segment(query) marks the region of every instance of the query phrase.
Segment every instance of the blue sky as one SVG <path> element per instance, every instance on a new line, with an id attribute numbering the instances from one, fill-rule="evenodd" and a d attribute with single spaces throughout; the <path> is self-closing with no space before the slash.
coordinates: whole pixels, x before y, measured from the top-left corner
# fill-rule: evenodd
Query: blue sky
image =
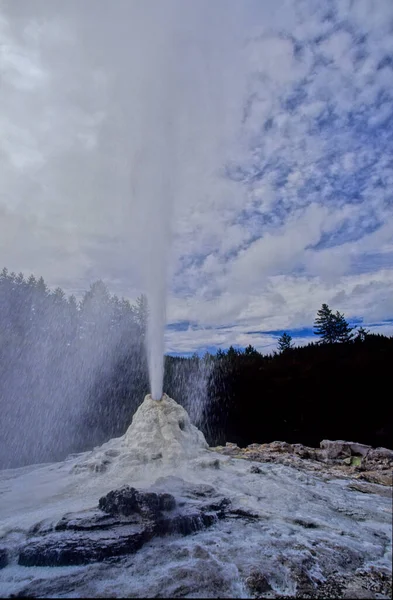
<path id="1" fill-rule="evenodd" d="M 79 294 L 95 279 L 103 278 L 112 292 L 134 299 L 145 287 L 147 271 L 154 282 L 168 265 L 167 352 L 184 353 L 251 344 L 264 352 L 273 350 L 281 331 L 289 331 L 300 345 L 313 338 L 312 323 L 323 301 L 344 313 L 350 322 L 363 322 L 369 329 L 393 335 L 393 5 L 391 0 L 283 0 L 182 3 L 169 0 L 154 9 L 121 0 L 113 6 L 109 20 L 103 3 L 91 2 L 36 2 L 33 11 L 29 2 L 3 3 L 0 14 L 0 30 L 4 39 L 2 109 L 0 128 L 3 144 L 0 248 L 4 265 L 13 270 L 43 274 L 49 284 Z"/>

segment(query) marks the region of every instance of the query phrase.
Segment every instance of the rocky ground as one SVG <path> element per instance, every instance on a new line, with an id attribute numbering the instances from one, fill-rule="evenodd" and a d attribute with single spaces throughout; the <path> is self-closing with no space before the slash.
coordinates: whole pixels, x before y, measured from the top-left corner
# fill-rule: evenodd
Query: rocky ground
<path id="1" fill-rule="evenodd" d="M 389 545 L 387 535 L 373 527 L 371 544 L 365 524 L 365 553 L 351 538 L 356 534 L 352 530 L 341 530 L 336 538 L 326 537 L 323 526 L 314 516 L 304 518 L 285 516 L 286 530 L 273 524 L 269 518 L 220 494 L 213 486 L 205 484 L 190 484 L 179 478 L 163 477 L 147 492 L 127 486 L 101 497 L 95 509 L 66 514 L 57 522 L 45 519 L 31 527 L 24 536 L 11 536 L 0 550 L 2 572 L 10 571 L 4 581 L 3 596 L 12 597 L 241 597 L 260 598 L 391 598 L 391 572 L 385 567 L 370 564 L 365 560 L 367 552 L 376 554 L 372 557 L 378 560 Z M 367 521 L 367 513 L 359 514 L 358 508 L 347 509 L 341 505 L 344 515 Z M 362 490 L 364 494 L 379 494 L 386 498 L 388 490 L 376 484 L 375 488 Z M 254 475 L 264 475 L 254 461 L 249 471 Z M 159 490 L 172 489 L 175 495 Z M 125 586 L 124 577 L 128 573 L 130 577 Z M 150 572 L 143 569 L 143 563 L 150 567 Z M 246 555 L 244 561 L 237 553 Z M 261 543 L 255 543 L 259 534 Z M 233 445 L 226 448 L 233 451 Z"/>
<path id="2" fill-rule="evenodd" d="M 336 477 L 351 478 L 366 482 L 393 487 L 393 450 L 382 448 L 373 448 L 367 445 L 353 442 L 338 440 L 334 441 L 323 440 L 318 448 L 313 448 L 297 444 L 291 444 L 279 441 L 263 444 L 252 444 L 245 448 L 240 448 L 235 444 L 231 443 L 213 448 L 216 452 L 237 458 L 261 462 L 273 462 L 295 467 L 304 471 L 319 472 L 326 479 Z M 378 489 L 363 485 L 357 488 L 363 490 Z"/>
<path id="3" fill-rule="evenodd" d="M 169 399 L 156 404 L 147 397 L 126 435 L 90 452 L 56 464 L 34 466 L 0 473 L 0 597 L 73 598 L 77 597 L 292 598 L 392 598 L 392 451 L 344 441 L 323 441 L 318 449 L 278 442 L 240 448 L 232 444 L 210 450 L 201 435 L 190 423 L 184 409 Z"/>

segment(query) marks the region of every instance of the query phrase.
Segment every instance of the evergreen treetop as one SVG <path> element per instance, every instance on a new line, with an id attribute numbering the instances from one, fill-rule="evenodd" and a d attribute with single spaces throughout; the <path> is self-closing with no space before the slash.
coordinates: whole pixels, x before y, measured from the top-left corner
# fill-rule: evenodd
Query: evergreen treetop
<path id="1" fill-rule="evenodd" d="M 278 350 L 282 353 L 289 350 L 293 347 L 292 339 L 291 335 L 285 332 L 280 337 L 278 341 Z"/>
<path id="2" fill-rule="evenodd" d="M 317 316 L 314 323 L 314 334 L 322 336 L 321 342 L 325 343 L 349 342 L 352 338 L 352 329 L 347 322 L 343 314 L 338 311 L 334 314 L 326 303 L 324 303 L 317 313 Z"/>

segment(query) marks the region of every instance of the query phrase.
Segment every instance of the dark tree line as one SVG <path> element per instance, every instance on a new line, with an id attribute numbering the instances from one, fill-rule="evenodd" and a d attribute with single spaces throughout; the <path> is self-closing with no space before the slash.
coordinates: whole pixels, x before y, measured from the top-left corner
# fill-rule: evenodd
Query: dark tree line
<path id="1" fill-rule="evenodd" d="M 390 368 L 393 363 L 393 338 L 371 333 L 362 327 L 351 328 L 342 313 L 333 311 L 324 303 L 316 316 L 313 330 L 320 340 L 294 349 L 292 337 L 285 331 L 278 340 L 278 351 L 264 357 L 250 345 L 243 351 L 230 347 L 227 352 L 219 351 L 216 356 L 208 390 L 209 399 L 207 403 L 203 429 L 211 446 L 233 440 L 240 446 L 277 440 L 316 446 L 324 439 L 350 439 L 376 446 L 392 447 L 393 429 Z"/>
<path id="2" fill-rule="evenodd" d="M 101 280 L 92 284 L 79 303 L 72 295 L 68 299 L 60 288 L 50 291 L 42 278 L 26 277 L 3 270 L 0 274 L 0 468 L 63 459 L 68 453 L 86 450 L 124 433 L 149 387 L 144 343 L 148 311 L 146 299 L 143 295 L 134 304 L 110 294 Z M 391 387 L 390 372 L 393 356 L 393 338 L 373 335 L 360 327 L 355 336 L 342 315 L 323 305 L 317 315 L 315 330 L 321 340 L 302 348 L 294 348 L 290 334 L 283 334 L 279 343 L 279 352 L 264 357 L 250 345 L 243 351 L 232 348 L 199 358 L 165 357 L 164 390 L 187 409 L 194 423 L 202 429 L 211 445 L 233 441 L 240 445 L 277 439 L 316 445 L 324 438 L 345 438 L 376 445 L 391 445 L 392 428 L 391 407 L 386 402 Z"/>
<path id="3" fill-rule="evenodd" d="M 146 305 L 142 297 L 134 307 L 126 300 L 110 295 L 102 280 L 93 283 L 78 304 L 74 296 L 67 297 L 60 288 L 50 292 L 42 277 L 37 280 L 33 275 L 26 279 L 21 272 L 19 276 L 4 269 L 0 276 L 0 466 L 4 466 L 63 458 L 68 452 L 79 451 L 102 441 L 107 433 L 106 419 L 115 399 L 121 398 L 109 419 L 109 428 L 115 429 L 113 422 L 120 423 L 131 416 L 140 395 L 149 389 L 143 344 Z M 118 372 L 114 383 L 113 372 Z"/>
<path id="4" fill-rule="evenodd" d="M 223 444 L 227 441 L 235 442 L 240 446 L 282 440 L 292 443 L 301 443 L 316 447 L 322 439 L 347 439 L 372 445 L 392 448 L 393 432 L 393 412 L 390 400 L 392 385 L 390 371 L 393 360 L 393 338 L 377 334 L 371 334 L 359 327 L 357 336 L 348 341 L 339 343 L 311 343 L 304 347 L 288 348 L 269 356 L 264 356 L 255 351 L 246 353 L 232 348 L 226 353 L 221 352 L 216 362 L 212 378 L 215 384 L 208 387 L 209 397 L 205 419 L 205 432 L 211 445 Z"/>

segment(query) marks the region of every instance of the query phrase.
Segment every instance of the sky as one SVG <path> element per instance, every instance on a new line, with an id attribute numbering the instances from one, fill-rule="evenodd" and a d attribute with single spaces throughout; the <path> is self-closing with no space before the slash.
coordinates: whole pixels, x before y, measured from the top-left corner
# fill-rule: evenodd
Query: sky
<path id="1" fill-rule="evenodd" d="M 49 286 L 80 296 L 94 280 L 103 279 L 111 292 L 135 300 L 149 282 L 165 277 L 168 282 L 166 352 L 184 354 L 251 344 L 261 352 L 272 352 L 282 331 L 290 332 L 299 346 L 313 339 L 312 324 L 322 302 L 343 313 L 351 323 L 362 323 L 372 331 L 393 336 L 393 3 L 389 0 L 214 0 L 163 0 L 159 3 L 130 0 L 18 0 L 3 0 L 0 8 L 0 264 L 11 270 L 44 277 Z"/>

